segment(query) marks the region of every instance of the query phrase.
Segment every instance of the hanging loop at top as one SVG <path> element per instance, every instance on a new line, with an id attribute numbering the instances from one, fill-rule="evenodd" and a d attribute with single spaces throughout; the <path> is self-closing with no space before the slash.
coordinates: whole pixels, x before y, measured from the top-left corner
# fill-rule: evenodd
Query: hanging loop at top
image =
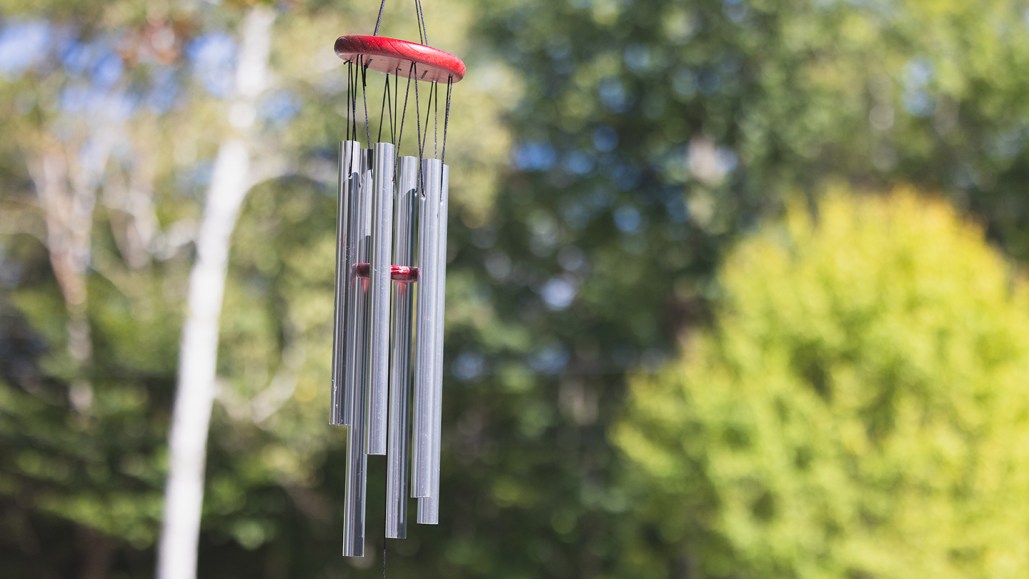
<path id="1" fill-rule="evenodd" d="M 424 16 L 424 11 L 421 4 L 421 0 L 415 0 L 416 19 L 418 23 L 419 41 L 423 44 L 428 44 L 427 28 Z M 381 25 L 385 7 L 386 0 L 382 0 L 379 8 L 375 26 L 372 36 L 378 36 Z"/>
<path id="2" fill-rule="evenodd" d="M 373 35 L 377 36 L 380 28 L 383 16 L 386 0 L 382 0 L 379 9 Z"/>

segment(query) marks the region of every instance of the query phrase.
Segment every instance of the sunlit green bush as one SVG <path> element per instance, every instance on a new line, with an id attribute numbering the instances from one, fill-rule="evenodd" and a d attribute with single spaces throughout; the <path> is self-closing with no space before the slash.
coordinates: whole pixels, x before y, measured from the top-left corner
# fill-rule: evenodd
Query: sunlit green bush
<path id="1" fill-rule="evenodd" d="M 903 190 L 884 197 L 857 197 L 840 192 L 828 194 L 814 213 L 797 204 L 780 223 L 768 226 L 739 246 L 722 267 L 715 328 L 684 338 L 682 359 L 654 375 L 638 375 L 633 381 L 628 409 L 613 437 L 631 466 L 630 482 L 645 506 L 640 516 L 656 530 L 657 542 L 680 554 L 692 577 L 1029 577 L 1029 324 L 1027 287 L 983 238 L 980 228 L 963 222 L 947 205 Z"/>

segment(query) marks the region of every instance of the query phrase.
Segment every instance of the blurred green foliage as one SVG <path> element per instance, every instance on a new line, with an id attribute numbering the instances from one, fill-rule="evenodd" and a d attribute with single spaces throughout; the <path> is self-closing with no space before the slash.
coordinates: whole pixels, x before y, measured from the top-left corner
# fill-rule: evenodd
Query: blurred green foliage
<path id="1" fill-rule="evenodd" d="M 783 212 L 786 193 L 799 191 L 814 202 L 827 183 L 846 182 L 858 190 L 911 181 L 944 192 L 962 211 L 971 210 L 1008 254 L 1024 260 L 1026 201 L 1022 176 L 1029 165 L 1025 77 L 1012 73 L 1029 54 L 1024 2 L 989 2 L 977 7 L 931 1 L 882 2 L 744 1 L 525 1 L 494 2 L 478 24 L 478 45 L 517 73 L 519 93 L 507 118 L 515 133 L 510 168 L 504 172 L 492 219 L 468 232 L 455 228 L 457 255 L 449 271 L 468 273 L 472 287 L 448 336 L 448 348 L 484 375 L 453 383 L 447 424 L 474 427 L 480 443 L 466 450 L 452 445 L 456 458 L 484 448 L 483 466 L 460 469 L 470 489 L 495 488 L 493 503 L 516 506 L 496 519 L 515 536 L 486 534 L 476 542 L 498 576 L 644 576 L 634 545 L 647 544 L 649 531 L 634 524 L 635 510 L 621 483 L 625 464 L 609 446 L 608 430 L 625 401 L 625 371 L 654 369 L 674 353 L 678 335 L 709 323 L 713 272 L 740 235 Z M 505 561 L 511 543 L 520 545 L 532 560 Z M 479 322 L 462 323 L 469 309 Z M 661 565 L 676 558 L 663 551 Z"/>
<path id="2" fill-rule="evenodd" d="M 885 197 L 857 198 L 837 190 L 818 203 L 815 214 L 795 204 L 781 222 L 766 226 L 736 247 L 720 269 L 715 327 L 685 337 L 682 359 L 653 374 L 633 378 L 628 409 L 614 436 L 630 465 L 625 476 L 644 508 L 636 514 L 654 529 L 666 551 L 683 557 L 692 577 L 1022 577 L 1029 569 L 1025 533 L 1029 512 L 1021 499 L 1029 489 L 1024 467 L 1029 450 L 1029 287 L 983 239 L 980 228 L 962 222 L 945 203 L 901 191 Z M 659 560 L 640 557 L 637 562 L 661 576 Z"/>

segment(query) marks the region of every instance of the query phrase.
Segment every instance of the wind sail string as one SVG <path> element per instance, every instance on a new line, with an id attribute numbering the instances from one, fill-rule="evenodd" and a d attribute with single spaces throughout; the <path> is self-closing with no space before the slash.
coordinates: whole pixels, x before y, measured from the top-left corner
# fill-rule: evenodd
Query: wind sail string
<path id="1" fill-rule="evenodd" d="M 463 79 L 466 67 L 459 57 L 426 45 L 428 38 L 422 3 L 414 1 L 420 43 L 380 36 L 386 0 L 381 1 L 373 35 L 346 35 L 336 38 L 334 51 L 347 65 L 346 113 L 344 139 L 339 146 L 339 175 L 330 414 L 330 423 L 344 428 L 346 442 L 343 499 L 343 556 L 364 556 L 368 456 L 386 456 L 385 538 L 405 538 L 408 532 L 409 502 L 416 500 L 415 523 L 439 524 L 443 386 L 443 350 L 449 193 L 449 167 L 445 163 L 453 84 Z M 384 74 L 375 143 L 372 139 L 372 113 L 369 109 L 369 72 Z M 415 142 L 411 154 L 404 155 L 404 135 L 410 99 L 414 101 Z M 446 82 L 446 99 L 440 147 L 440 84 Z M 423 110 L 419 84 L 429 83 Z M 430 124 L 433 137 L 431 156 L 427 146 Z M 383 575 L 387 548 L 383 543 Z"/>

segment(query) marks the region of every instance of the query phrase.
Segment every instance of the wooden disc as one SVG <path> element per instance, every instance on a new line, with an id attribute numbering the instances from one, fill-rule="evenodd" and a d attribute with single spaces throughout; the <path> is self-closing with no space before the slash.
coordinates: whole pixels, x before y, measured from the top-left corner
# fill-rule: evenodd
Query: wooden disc
<path id="1" fill-rule="evenodd" d="M 391 75 L 395 74 L 424 81 L 446 83 L 448 79 L 455 83 L 463 79 L 466 70 L 465 65 L 460 58 L 444 51 L 428 46 L 404 40 L 379 36 L 357 35 L 344 35 L 336 39 L 334 47 L 336 54 L 346 62 L 357 62 L 358 56 L 363 56 L 362 64 L 371 69 Z"/>

